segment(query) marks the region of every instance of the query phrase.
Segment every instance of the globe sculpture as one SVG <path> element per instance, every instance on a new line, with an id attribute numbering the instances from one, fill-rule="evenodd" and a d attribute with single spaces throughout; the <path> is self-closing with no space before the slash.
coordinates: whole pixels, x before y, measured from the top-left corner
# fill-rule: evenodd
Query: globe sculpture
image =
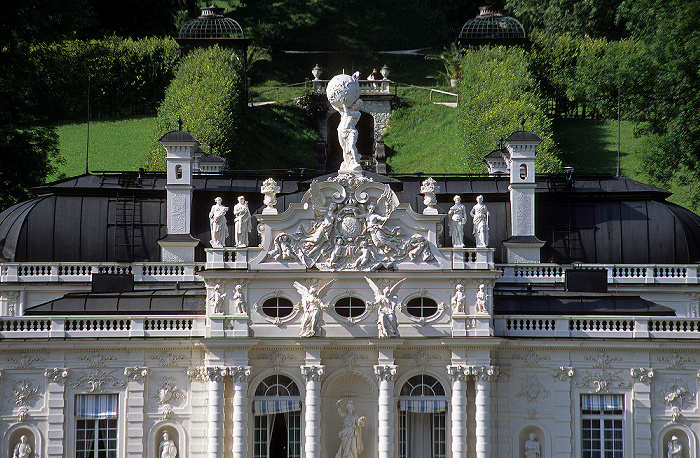
<path id="1" fill-rule="evenodd" d="M 333 77 L 329 82 L 326 89 L 327 97 L 332 107 L 341 114 L 341 118 L 338 128 L 338 138 L 343 154 L 343 159 L 339 171 L 340 173 L 355 172 L 362 172 L 356 145 L 358 134 L 356 127 L 361 115 L 362 100 L 359 98 L 360 94 L 360 89 L 358 81 L 356 77 L 343 74 Z"/>

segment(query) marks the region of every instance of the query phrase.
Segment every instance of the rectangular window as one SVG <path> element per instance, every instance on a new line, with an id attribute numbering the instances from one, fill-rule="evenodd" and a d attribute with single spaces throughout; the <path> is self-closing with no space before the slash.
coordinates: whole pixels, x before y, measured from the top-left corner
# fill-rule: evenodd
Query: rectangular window
<path id="1" fill-rule="evenodd" d="M 75 409 L 76 423 L 76 441 L 75 446 L 76 458 L 117 458 L 117 419 L 118 395 L 114 394 L 106 395 L 76 395 Z"/>
<path id="2" fill-rule="evenodd" d="M 582 433 L 582 458 L 623 458 L 623 429 L 624 395 L 589 395 L 581 395 Z"/>
<path id="3" fill-rule="evenodd" d="M 444 411 L 427 413 L 418 413 L 405 410 L 399 410 L 399 458 L 447 458 L 446 430 L 446 415 Z"/>

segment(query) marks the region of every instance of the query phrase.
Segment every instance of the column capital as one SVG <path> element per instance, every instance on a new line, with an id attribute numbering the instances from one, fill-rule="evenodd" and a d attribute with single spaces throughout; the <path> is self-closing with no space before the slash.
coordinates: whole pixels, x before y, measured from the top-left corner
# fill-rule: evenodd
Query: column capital
<path id="1" fill-rule="evenodd" d="M 246 366 L 241 365 L 237 366 L 232 366 L 228 368 L 228 373 L 232 378 L 234 382 L 247 382 L 251 374 L 251 366 Z"/>
<path id="2" fill-rule="evenodd" d="M 374 371 L 375 375 L 379 381 L 394 381 L 395 377 L 397 373 L 398 366 L 394 365 L 374 365 Z"/>
<path id="3" fill-rule="evenodd" d="M 313 381 L 319 381 L 324 374 L 325 370 L 325 365 L 301 365 L 300 367 L 301 373 L 306 382 Z"/>
<path id="4" fill-rule="evenodd" d="M 651 379 L 655 376 L 654 370 L 650 368 L 646 368 L 640 367 L 642 368 L 630 368 L 630 376 L 636 381 L 643 383 L 650 383 Z"/>
<path id="5" fill-rule="evenodd" d="M 125 367 L 124 371 L 124 375 L 129 378 L 135 381 L 144 381 L 146 377 L 149 373 L 149 369 L 146 367 L 142 367 L 135 366 L 131 367 Z"/>
<path id="6" fill-rule="evenodd" d="M 227 368 L 223 367 L 215 366 L 213 367 L 207 367 L 206 372 L 208 380 L 212 382 L 223 382 L 228 372 Z"/>
<path id="7" fill-rule="evenodd" d="M 470 375 L 471 375 L 471 371 L 469 367 L 465 365 L 448 365 L 447 368 L 448 376 L 452 382 L 459 381 L 467 381 Z"/>
<path id="8" fill-rule="evenodd" d="M 470 369 L 475 381 L 481 381 L 490 382 L 494 380 L 499 374 L 499 368 L 496 366 L 471 366 Z"/>
<path id="9" fill-rule="evenodd" d="M 574 367 L 561 366 L 555 369 L 551 369 L 550 373 L 556 380 L 563 381 L 571 380 L 574 375 Z"/>

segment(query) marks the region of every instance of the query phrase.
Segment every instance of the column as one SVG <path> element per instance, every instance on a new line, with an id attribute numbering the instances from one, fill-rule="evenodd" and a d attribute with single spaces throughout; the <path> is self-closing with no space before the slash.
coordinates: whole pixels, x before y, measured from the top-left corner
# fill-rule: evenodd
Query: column
<path id="1" fill-rule="evenodd" d="M 497 374 L 497 368 L 493 366 L 479 366 L 472 369 L 475 380 L 475 398 L 476 436 L 476 458 L 490 458 L 491 454 L 491 446 L 490 442 L 491 430 L 490 412 L 489 408 L 490 402 L 490 386 L 492 382 Z"/>
<path id="2" fill-rule="evenodd" d="M 65 455 L 64 444 L 65 430 L 64 432 L 65 414 L 65 381 L 68 375 L 68 369 L 62 368 L 54 368 L 50 369 L 46 369 L 45 374 L 47 378 L 47 389 L 48 419 L 46 457 L 52 457 L 61 458 Z"/>
<path id="3" fill-rule="evenodd" d="M 235 366 L 229 368 L 229 373 L 232 377 L 233 391 L 233 425 L 232 452 L 233 458 L 247 458 L 248 446 L 247 440 L 248 436 L 248 403 L 247 398 L 248 386 L 248 382 L 251 372 L 251 366 Z"/>
<path id="4" fill-rule="evenodd" d="M 461 365 L 450 365 L 446 367 L 452 384 L 452 390 L 451 407 L 452 405 L 451 418 L 452 456 L 455 458 L 463 458 L 467 456 L 467 420 L 466 416 L 467 402 L 466 398 L 467 386 L 467 380 L 470 372 L 468 367 Z"/>
<path id="5" fill-rule="evenodd" d="M 143 456 L 144 448 L 144 444 L 148 444 L 148 440 L 144 436 L 144 408 L 146 403 L 145 396 L 145 379 L 149 372 L 148 368 L 135 366 L 125 368 L 124 373 L 128 381 L 127 387 L 126 412 L 127 433 L 126 434 L 126 456 L 130 458 L 139 458 Z"/>
<path id="6" fill-rule="evenodd" d="M 221 367 L 207 367 L 207 375 L 209 379 L 208 396 L 207 439 L 208 437 L 208 444 L 207 448 L 208 456 L 213 457 L 223 456 L 224 403 L 224 383 L 227 370 Z"/>
<path id="7" fill-rule="evenodd" d="M 629 373 L 634 380 L 633 390 L 634 434 L 634 456 L 648 458 L 652 457 L 652 450 L 651 407 L 651 391 L 650 386 L 651 380 L 654 376 L 654 371 L 650 368 L 632 368 Z"/>
<path id="8" fill-rule="evenodd" d="M 306 458 L 316 458 L 321 456 L 321 402 L 320 398 L 321 378 L 324 375 L 324 365 L 300 365 L 302 375 L 306 382 L 305 411 L 305 442 L 304 447 Z"/>
<path id="9" fill-rule="evenodd" d="M 378 458 L 394 458 L 394 432 L 393 428 L 394 418 L 394 382 L 397 371 L 397 365 L 375 365 L 374 371 L 379 383 L 378 416 Z"/>

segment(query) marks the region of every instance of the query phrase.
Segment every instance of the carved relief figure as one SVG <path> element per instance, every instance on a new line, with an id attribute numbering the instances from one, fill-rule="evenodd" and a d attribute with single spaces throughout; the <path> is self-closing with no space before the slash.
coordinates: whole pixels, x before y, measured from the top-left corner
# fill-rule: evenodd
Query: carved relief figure
<path id="1" fill-rule="evenodd" d="M 398 322 L 395 313 L 395 311 L 398 306 L 398 300 L 396 293 L 401 283 L 406 280 L 405 278 L 398 281 L 392 286 L 387 286 L 381 289 L 369 278 L 365 277 L 366 280 L 374 294 L 375 300 L 374 305 L 377 309 L 378 315 L 377 323 L 378 327 L 378 333 L 380 338 L 395 337 L 399 337 Z"/>
<path id="2" fill-rule="evenodd" d="M 374 244 L 381 253 L 390 257 L 401 255 L 401 249 L 399 246 L 401 234 L 400 228 L 387 228 L 383 225 L 389 218 L 389 212 L 384 216 L 377 213 L 375 204 L 370 204 L 367 208 L 367 213 L 365 217 L 367 222 L 367 229 Z"/>
<path id="3" fill-rule="evenodd" d="M 13 458 L 29 458 L 32 453 L 32 449 L 28 442 L 28 439 L 26 435 L 22 435 L 19 441 L 14 448 L 13 454 Z"/>
<path id="4" fill-rule="evenodd" d="M 305 246 L 307 255 L 312 256 L 320 250 L 324 249 L 328 243 L 332 240 L 331 236 L 337 215 L 337 206 L 335 203 L 331 203 L 323 214 L 323 218 L 321 222 L 316 225 L 308 236 L 303 239 L 304 246 Z"/>
<path id="5" fill-rule="evenodd" d="M 667 454 L 667 458 L 682 458 L 683 454 L 683 450 L 682 445 L 678 440 L 677 436 L 673 435 L 667 445 L 668 450 Z"/>
<path id="6" fill-rule="evenodd" d="M 322 310 L 327 306 L 322 302 L 322 298 L 328 290 L 330 285 L 336 280 L 332 279 L 324 285 L 318 289 L 314 286 L 306 287 L 295 281 L 293 284 L 297 291 L 301 297 L 301 305 L 303 312 L 300 334 L 301 337 L 312 337 L 317 335 L 320 330 L 320 321 Z"/>
<path id="7" fill-rule="evenodd" d="M 220 284 L 215 284 L 212 290 L 212 293 L 209 300 L 209 304 L 212 309 L 213 313 L 223 313 L 224 309 L 224 302 L 226 294 L 220 292 Z"/>
<path id="8" fill-rule="evenodd" d="M 248 246 L 248 236 L 252 229 L 252 218 L 249 210 L 248 205 L 243 196 L 238 196 L 238 202 L 234 207 L 234 213 L 235 221 L 234 219 L 235 241 L 236 247 L 243 248 Z"/>
<path id="9" fill-rule="evenodd" d="M 464 247 L 464 228 L 467 218 L 467 211 L 465 206 L 461 202 L 461 198 L 459 195 L 455 195 L 453 199 L 455 203 L 448 211 L 449 227 L 453 247 Z"/>
<path id="10" fill-rule="evenodd" d="M 213 248 L 221 248 L 225 245 L 225 241 L 229 234 L 226 218 L 226 214 L 230 208 L 222 205 L 222 201 L 221 197 L 215 197 L 215 203 L 211 208 L 209 215 L 211 238 L 210 243 Z"/>
<path id="11" fill-rule="evenodd" d="M 478 201 L 472 208 L 470 215 L 473 219 L 473 235 L 474 235 L 477 247 L 487 247 L 489 239 L 489 215 L 488 208 L 483 203 L 483 196 L 479 195 L 476 200 Z"/>
<path id="12" fill-rule="evenodd" d="M 476 295 L 476 309 L 477 313 L 488 313 L 487 304 L 487 300 L 488 296 L 485 291 L 485 285 L 480 283 L 478 291 Z"/>
<path id="13" fill-rule="evenodd" d="M 178 451 L 174 441 L 169 438 L 169 434 L 167 432 L 163 432 L 163 439 L 159 446 L 159 458 L 173 458 L 177 457 Z"/>
<path id="14" fill-rule="evenodd" d="M 234 308 L 236 313 L 241 314 L 246 314 L 245 307 L 245 302 L 243 297 L 242 288 L 242 284 L 237 284 L 234 289 L 233 300 Z"/>
<path id="15" fill-rule="evenodd" d="M 457 284 L 455 288 L 455 293 L 451 300 L 451 304 L 453 313 L 465 313 L 465 299 L 464 288 L 462 284 Z"/>
<path id="16" fill-rule="evenodd" d="M 524 454 L 525 458 L 540 458 L 541 454 L 540 449 L 540 444 L 536 439 L 534 433 L 529 433 L 529 440 L 525 441 Z"/>
<path id="17" fill-rule="evenodd" d="M 341 444 L 335 458 L 358 458 L 363 451 L 364 448 L 362 440 L 362 430 L 366 421 L 366 417 L 354 414 L 354 406 L 352 401 L 337 400 L 338 413 L 343 419 L 343 424 L 342 428 L 338 434 Z"/>

